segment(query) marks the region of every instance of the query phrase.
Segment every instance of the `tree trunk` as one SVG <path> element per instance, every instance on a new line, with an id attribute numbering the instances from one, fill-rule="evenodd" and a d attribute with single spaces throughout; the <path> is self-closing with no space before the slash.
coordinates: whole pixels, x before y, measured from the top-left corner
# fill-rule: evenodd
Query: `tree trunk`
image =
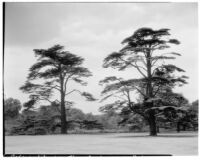
<path id="1" fill-rule="evenodd" d="M 183 127 L 183 131 L 186 131 L 186 125 L 184 123 Z"/>
<path id="2" fill-rule="evenodd" d="M 157 133 L 160 133 L 159 129 L 159 125 L 157 125 Z"/>
<path id="3" fill-rule="evenodd" d="M 66 122 L 67 124 L 66 119 L 65 102 L 64 97 L 61 93 L 61 134 L 66 134 L 67 133 L 67 129 Z"/>
<path id="4" fill-rule="evenodd" d="M 177 122 L 177 132 L 180 132 L 180 122 Z"/>
<path id="5" fill-rule="evenodd" d="M 194 123 L 193 125 L 192 123 L 193 131 L 196 131 L 196 127 Z"/>
<path id="6" fill-rule="evenodd" d="M 151 62 L 151 55 L 149 50 L 147 53 L 146 62 L 147 60 L 147 82 L 146 91 L 147 99 L 153 98 L 153 93 L 152 82 L 151 77 L 152 79 L 151 70 L 152 65 Z M 154 110 L 150 110 L 149 113 L 149 122 L 150 132 L 150 136 L 156 136 L 157 134 L 157 130 L 156 121 L 155 112 Z M 147 105 L 149 109 L 153 107 L 154 103 L 153 105 L 153 102 L 148 103 Z"/>
<path id="7" fill-rule="evenodd" d="M 65 97 L 64 86 L 63 88 L 64 84 L 64 80 L 62 76 L 62 74 L 60 74 L 60 88 L 61 102 L 61 134 L 66 134 L 67 132 L 67 127 L 66 116 L 65 101 Z"/>
<path id="8" fill-rule="evenodd" d="M 154 111 L 151 111 L 149 114 L 149 122 L 150 134 L 149 132 L 150 136 L 157 136 L 157 128 L 155 115 Z"/>

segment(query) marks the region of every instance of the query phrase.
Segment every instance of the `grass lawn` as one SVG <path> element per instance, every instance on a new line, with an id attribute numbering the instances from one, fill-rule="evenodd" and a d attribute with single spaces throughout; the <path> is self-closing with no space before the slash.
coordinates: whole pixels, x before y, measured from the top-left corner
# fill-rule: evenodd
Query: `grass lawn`
<path id="1" fill-rule="evenodd" d="M 161 133 L 156 137 L 152 137 L 148 136 L 148 133 L 118 133 L 96 134 L 80 134 L 58 135 L 32 136 L 5 136 L 5 153 L 8 154 L 161 154 L 184 155 L 198 155 L 198 133 L 190 132 L 183 132 L 181 133 Z"/>

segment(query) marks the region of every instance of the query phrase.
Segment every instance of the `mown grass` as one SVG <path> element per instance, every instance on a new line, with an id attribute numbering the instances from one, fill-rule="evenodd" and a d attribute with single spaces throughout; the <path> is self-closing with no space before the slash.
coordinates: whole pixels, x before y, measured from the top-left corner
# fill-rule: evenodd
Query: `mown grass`
<path id="1" fill-rule="evenodd" d="M 118 133 L 96 134 L 80 134 L 58 135 L 30 136 L 5 136 L 5 148 L 6 154 L 160 154 L 183 155 L 197 155 L 198 151 L 198 134 L 195 132 L 184 132 L 178 133 L 172 132 L 174 133 L 161 133 L 156 137 L 152 137 L 148 136 L 148 133 Z"/>

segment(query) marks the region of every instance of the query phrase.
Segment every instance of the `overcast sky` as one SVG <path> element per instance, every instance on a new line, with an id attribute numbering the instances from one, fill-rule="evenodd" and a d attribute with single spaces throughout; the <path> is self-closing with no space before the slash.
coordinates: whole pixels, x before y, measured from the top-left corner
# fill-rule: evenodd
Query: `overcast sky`
<path id="1" fill-rule="evenodd" d="M 34 56 L 33 49 L 45 49 L 57 44 L 64 45 L 66 50 L 83 57 L 85 59 L 84 66 L 89 68 L 94 77 L 87 78 L 88 86 L 84 87 L 71 83 L 69 89 L 78 88 L 93 93 L 96 98 L 100 98 L 100 93 L 103 88 L 97 84 L 103 77 L 115 75 L 127 78 L 138 78 L 139 74 L 134 69 L 121 72 L 111 69 L 106 69 L 102 68 L 103 60 L 107 55 L 122 48 L 121 41 L 125 38 L 133 34 L 135 30 L 141 27 L 151 27 L 154 29 L 167 28 L 171 29 L 172 38 L 176 38 L 181 41 L 181 45 L 172 47 L 173 51 L 181 53 L 183 57 L 178 57 L 173 63 L 187 71 L 186 75 L 190 77 L 188 81 L 190 83 L 183 87 L 176 89 L 176 92 L 181 93 L 192 102 L 198 98 L 198 24 L 197 3 L 6 3 L 5 18 L 5 41 L 4 64 L 4 89 L 6 97 L 11 97 L 19 99 L 23 103 L 28 100 L 28 96 L 20 91 L 19 88 L 26 80 L 29 67 L 37 60 Z M 82 109 L 86 113 L 91 112 L 97 114 L 99 106 L 102 105 L 98 102 L 88 102 L 77 94 L 74 94 L 68 97 L 68 100 L 74 100 L 76 103 L 74 107 Z"/>

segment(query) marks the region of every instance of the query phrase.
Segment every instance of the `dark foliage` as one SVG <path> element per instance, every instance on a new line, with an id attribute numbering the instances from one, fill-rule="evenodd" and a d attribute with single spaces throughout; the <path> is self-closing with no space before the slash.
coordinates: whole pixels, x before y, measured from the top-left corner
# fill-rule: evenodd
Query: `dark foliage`
<path id="1" fill-rule="evenodd" d="M 168 60 L 172 60 L 176 58 L 175 56 L 180 56 L 180 54 L 175 52 L 164 53 L 159 51 L 169 48 L 171 44 L 177 45 L 181 43 L 178 40 L 169 38 L 170 34 L 169 29 L 165 29 L 154 30 L 150 28 L 140 28 L 134 32 L 131 36 L 123 40 L 121 44 L 126 44 L 120 51 L 111 53 L 104 60 L 103 68 L 111 67 L 120 71 L 124 70 L 128 68 L 134 68 L 141 74 L 142 78 L 138 79 L 133 79 L 125 80 L 113 76 L 107 77 L 99 83 L 105 85 L 104 89 L 101 94 L 105 97 L 102 100 L 112 97 L 118 97 L 119 101 L 110 105 L 101 106 L 101 110 L 110 108 L 120 109 L 128 107 L 130 111 L 140 115 L 148 121 L 150 128 L 150 135 L 157 135 L 156 126 L 156 110 L 161 109 L 161 107 L 172 107 L 171 104 L 165 104 L 165 106 L 159 105 L 155 105 L 163 99 L 159 97 L 159 93 L 168 88 L 172 89 L 176 86 L 182 86 L 183 84 L 187 84 L 186 80 L 188 77 L 183 75 L 179 76 L 174 74 L 180 72 L 185 72 L 184 70 L 172 64 L 165 64 L 161 61 Z M 138 103 L 134 103 L 131 97 L 131 93 L 134 91 L 138 92 L 142 100 Z"/>
<path id="2" fill-rule="evenodd" d="M 76 92 L 85 97 L 87 101 L 92 101 L 97 100 L 89 93 L 80 91 L 75 89 L 71 91 L 67 91 L 67 86 L 69 81 L 73 81 L 78 83 L 82 85 L 88 84 L 81 78 L 92 76 L 91 72 L 86 68 L 82 66 L 84 60 L 83 58 L 71 53 L 68 51 L 64 51 L 64 46 L 58 45 L 54 45 L 53 47 L 46 49 L 34 49 L 35 56 L 37 57 L 37 62 L 30 67 L 28 76 L 27 81 L 20 89 L 25 93 L 29 93 L 29 101 L 24 104 L 24 108 L 29 109 L 34 108 L 35 104 L 40 101 L 47 101 L 51 103 L 57 102 L 60 106 L 61 122 L 61 133 L 67 133 L 65 109 L 65 104 L 69 104 L 65 99 L 66 96 L 74 92 Z M 60 95 L 60 100 L 51 100 L 55 92 L 58 92 Z M 44 83 L 36 84 L 30 82 L 38 79 L 44 80 Z M 70 106 L 72 104 L 70 101 Z"/>
<path id="3" fill-rule="evenodd" d="M 22 107 L 21 103 L 18 99 L 8 98 L 9 99 L 5 99 L 4 102 L 4 113 L 5 119 L 10 118 L 14 118 L 18 117 L 19 113 L 19 112 Z"/>

